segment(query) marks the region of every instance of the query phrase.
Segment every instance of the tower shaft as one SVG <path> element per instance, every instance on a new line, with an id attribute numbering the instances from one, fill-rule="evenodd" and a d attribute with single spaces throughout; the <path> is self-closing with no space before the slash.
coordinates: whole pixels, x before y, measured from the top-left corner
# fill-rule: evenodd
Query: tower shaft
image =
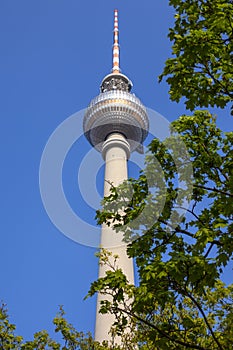
<path id="1" fill-rule="evenodd" d="M 103 149 L 102 154 L 105 160 L 104 196 L 110 195 L 110 189 L 112 185 L 117 186 L 118 185 L 128 178 L 127 160 L 130 153 L 130 147 L 127 141 L 123 135 L 115 133 L 109 136 L 103 145 Z M 105 248 L 112 253 L 112 257 L 110 259 L 114 260 L 113 256 L 118 255 L 117 267 L 121 269 L 128 279 L 129 283 L 134 284 L 134 277 L 133 260 L 127 257 L 126 246 L 122 241 L 123 237 L 122 233 L 116 233 L 111 226 L 103 224 L 101 234 L 101 247 Z M 111 333 L 110 335 L 109 332 L 111 325 L 116 321 L 114 315 L 110 314 L 100 314 L 99 311 L 101 304 L 101 300 L 105 300 L 108 298 L 104 295 L 98 294 L 97 301 L 95 336 L 95 340 L 101 342 L 104 340 L 112 341 Z M 105 265 L 99 265 L 99 278 L 104 276 L 109 267 Z M 114 343 L 120 343 L 120 339 L 118 337 L 114 339 Z M 110 303 L 112 301 L 109 297 Z"/>

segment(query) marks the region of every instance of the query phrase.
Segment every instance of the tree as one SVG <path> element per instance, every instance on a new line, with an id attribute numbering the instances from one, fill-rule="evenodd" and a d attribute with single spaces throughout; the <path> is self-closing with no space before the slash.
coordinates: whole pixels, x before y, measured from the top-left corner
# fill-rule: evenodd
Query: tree
<path id="1" fill-rule="evenodd" d="M 176 11 L 174 27 L 170 29 L 169 38 L 173 42 L 172 51 L 172 57 L 167 60 L 163 73 L 159 76 L 160 82 L 165 76 L 170 88 L 170 95 L 171 99 L 178 102 L 183 97 L 187 98 L 185 104 L 188 109 L 192 110 L 196 107 L 202 107 L 215 106 L 223 108 L 233 99 L 233 68 L 232 64 L 233 38 L 233 0 L 170 0 L 170 4 Z"/>
<path id="2" fill-rule="evenodd" d="M 91 285 L 89 296 L 96 293 L 111 294 L 113 302 L 106 301 L 102 306 L 102 312 L 114 312 L 118 321 L 115 325 L 121 333 L 123 327 L 127 325 L 127 317 L 138 326 L 134 340 L 139 342 L 140 348 L 161 349 L 187 349 L 229 349 L 233 342 L 233 333 L 231 325 L 233 318 L 233 285 L 227 286 L 220 280 L 224 268 L 232 258 L 233 248 L 233 133 L 222 133 L 216 125 L 214 117 L 208 111 L 196 111 L 193 116 L 183 116 L 173 123 L 171 136 L 163 142 L 154 139 L 150 146 L 150 153 L 146 158 L 146 165 L 138 180 L 129 180 L 133 188 L 133 195 L 127 199 L 128 182 L 116 188 L 112 188 L 112 194 L 104 200 L 104 210 L 97 212 L 99 223 L 115 224 L 116 231 L 123 231 L 128 245 L 128 255 L 136 259 L 140 283 L 138 287 L 130 286 L 121 270 L 116 268 Z M 160 161 L 163 171 L 155 165 L 154 156 Z M 190 203 L 185 216 L 183 210 L 188 199 Z M 129 296 L 133 302 L 128 307 L 125 301 Z M 189 171 L 192 163 L 193 172 Z M 161 212 L 161 202 L 164 206 Z"/>
<path id="3" fill-rule="evenodd" d="M 193 115 L 183 116 L 172 124 L 171 136 L 163 142 L 153 139 L 146 157 L 145 168 L 138 179 L 132 179 L 117 188 L 113 188 L 110 196 L 104 200 L 102 210 L 97 212 L 98 223 L 115 224 L 116 231 L 123 231 L 128 247 L 128 255 L 135 258 L 138 269 L 139 283 L 137 287 L 129 285 L 121 270 L 116 267 L 104 277 L 93 283 L 89 292 L 89 296 L 98 292 L 112 295 L 112 303 L 107 302 L 102 304 L 102 312 L 114 312 L 117 319 L 115 326 L 121 333 L 123 326 L 130 322 L 136 324 L 134 338 L 140 349 L 230 349 L 233 343 L 232 320 L 233 322 L 232 295 L 233 285 L 225 285 L 221 280 L 225 267 L 232 261 L 233 238 L 233 133 L 223 133 L 216 125 L 216 118 L 207 111 L 195 111 Z M 170 98 L 177 102 L 184 96 L 187 109 L 193 110 L 197 107 L 217 106 L 223 108 L 233 100 L 232 40 L 233 36 L 233 3 L 229 0 L 169 0 L 176 12 L 174 27 L 170 28 L 169 37 L 172 42 L 172 57 L 167 60 L 159 81 L 166 77 L 170 88 Z M 124 302 L 129 296 L 133 301 L 129 306 Z M 160 162 L 160 167 L 156 166 L 155 158 Z M 133 196 L 129 192 L 130 185 L 133 190 Z M 100 258 L 107 254 L 101 251 Z"/>
<path id="4" fill-rule="evenodd" d="M 62 341 L 60 342 L 54 341 L 49 335 L 47 331 L 41 331 L 34 334 L 34 339 L 31 341 L 24 341 L 23 337 L 15 335 L 16 326 L 10 323 L 8 314 L 5 303 L 0 306 L 0 349 L 3 350 L 40 350 L 38 349 L 45 350 L 45 349 L 52 350 L 98 350 L 108 350 L 112 349 L 105 344 L 100 345 L 98 342 L 95 342 L 90 334 L 85 335 L 85 334 L 76 330 L 72 325 L 68 323 L 64 316 L 64 311 L 62 307 L 60 307 L 60 311 L 53 321 L 55 328 L 55 332 L 61 333 Z"/>

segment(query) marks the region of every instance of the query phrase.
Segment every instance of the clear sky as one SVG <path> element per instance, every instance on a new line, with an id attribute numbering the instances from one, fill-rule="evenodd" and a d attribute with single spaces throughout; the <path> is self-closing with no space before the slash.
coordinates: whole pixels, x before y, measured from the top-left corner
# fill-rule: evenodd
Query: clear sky
<path id="1" fill-rule="evenodd" d="M 59 124 L 74 113 L 86 107 L 92 98 L 99 94 L 99 86 L 104 76 L 110 72 L 112 67 L 111 57 L 113 22 L 113 12 L 116 7 L 119 11 L 121 62 L 121 69 L 134 83 L 133 91 L 145 105 L 161 113 L 169 122 L 186 112 L 183 103 L 177 104 L 169 101 L 167 84 L 157 84 L 157 77 L 170 53 L 170 43 L 167 38 L 168 28 L 172 25 L 173 17 L 172 9 L 168 5 L 168 1 L 108 0 L 0 0 L 0 38 L 1 142 L 1 196 L 2 207 L 1 211 L 0 262 L 1 269 L 0 298 L 8 305 L 11 321 L 17 324 L 17 331 L 27 339 L 32 338 L 33 333 L 42 329 L 47 329 L 52 333 L 52 320 L 58 310 L 59 305 L 63 304 L 69 320 L 80 330 L 93 332 L 95 315 L 95 298 L 83 301 L 91 282 L 97 278 L 97 260 L 94 256 L 96 249 L 81 245 L 69 239 L 54 226 L 44 209 L 40 194 L 39 183 L 39 167 L 43 150 L 50 136 Z M 81 197 L 81 193 L 77 182 L 77 174 L 80 163 L 90 148 L 86 140 L 82 137 L 71 148 L 64 163 L 63 174 L 63 185 L 67 200 L 77 216 L 93 226 L 94 222 L 95 210 L 89 207 Z M 220 124 L 222 128 L 229 129 L 231 120 L 221 112 Z M 101 194 L 102 167 L 96 175 L 97 188 Z M 92 181 L 93 174 L 87 172 L 85 185 L 82 190 L 88 189 L 88 180 Z M 96 163 L 102 157 L 96 152 Z M 129 174 L 134 175 L 133 166 Z M 87 232 L 78 232 L 84 236 Z M 82 136 L 82 129 L 77 132 Z"/>

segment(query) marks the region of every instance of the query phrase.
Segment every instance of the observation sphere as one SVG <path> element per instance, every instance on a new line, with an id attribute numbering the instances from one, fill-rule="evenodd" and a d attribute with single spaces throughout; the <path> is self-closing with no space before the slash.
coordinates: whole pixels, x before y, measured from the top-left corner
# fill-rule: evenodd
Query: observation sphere
<path id="1" fill-rule="evenodd" d="M 106 76 L 102 82 L 101 87 L 101 93 L 91 101 L 84 115 L 83 127 L 85 135 L 89 142 L 94 147 L 100 152 L 102 152 L 102 145 L 109 135 L 115 133 L 120 133 L 125 137 L 130 145 L 130 152 L 137 151 L 142 154 L 143 148 L 142 144 L 148 133 L 149 127 L 149 123 L 146 109 L 138 98 L 130 92 L 132 85 L 131 81 L 124 75 L 120 73 L 115 74 L 113 73 Z"/>

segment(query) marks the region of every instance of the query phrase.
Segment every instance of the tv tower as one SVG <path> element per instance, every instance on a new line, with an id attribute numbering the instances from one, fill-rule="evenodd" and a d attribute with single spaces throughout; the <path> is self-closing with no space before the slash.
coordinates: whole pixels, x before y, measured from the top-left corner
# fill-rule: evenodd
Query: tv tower
<path id="1" fill-rule="evenodd" d="M 104 190 L 104 197 L 109 196 L 111 185 L 117 186 L 128 178 L 127 163 L 131 153 L 135 151 L 143 154 L 143 142 L 148 134 L 149 126 L 148 118 L 145 107 L 135 95 L 131 93 L 132 84 L 128 77 L 122 74 L 120 69 L 118 17 L 118 10 L 114 10 L 114 33 L 113 56 L 113 64 L 112 73 L 107 75 L 102 81 L 100 89 L 100 94 L 91 101 L 84 116 L 83 127 L 86 138 L 95 149 L 101 153 L 105 163 Z M 102 224 L 100 247 L 106 249 L 119 257 L 118 264 L 118 269 L 120 267 L 130 283 L 134 284 L 134 272 L 132 259 L 129 259 L 126 252 L 126 244 L 122 241 L 123 234 L 115 232 L 112 228 Z M 114 315 L 109 314 L 103 315 L 99 313 L 100 302 L 107 297 L 99 294 L 97 298 L 96 323 L 95 332 L 95 340 L 101 342 L 105 340 L 111 341 L 111 336 L 109 332 L 111 326 L 115 320 Z M 109 268 L 103 265 L 99 265 L 99 277 L 103 277 Z"/>

